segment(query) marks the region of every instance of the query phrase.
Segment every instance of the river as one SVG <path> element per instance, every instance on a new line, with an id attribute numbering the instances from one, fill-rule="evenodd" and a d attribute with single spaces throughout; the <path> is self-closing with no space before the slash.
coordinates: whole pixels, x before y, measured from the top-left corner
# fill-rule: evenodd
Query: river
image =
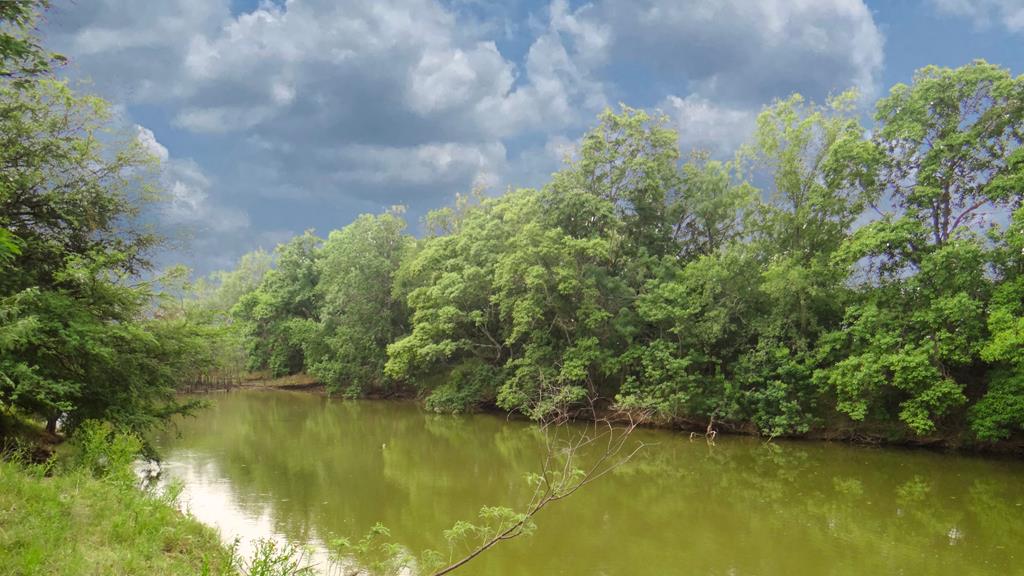
<path id="1" fill-rule="evenodd" d="M 820 442 L 764 442 L 746 437 L 719 437 L 714 445 L 663 430 L 639 430 L 630 439 L 647 444 L 634 460 L 539 514 L 537 533 L 500 544 L 456 574 L 597 576 L 608 575 L 794 576 L 799 575 L 1024 575 L 1024 462 L 952 455 L 916 450 L 867 448 Z M 181 505 L 202 521 L 217 527 L 226 541 L 239 537 L 245 550 L 254 538 L 269 537 L 309 546 L 312 561 L 324 565 L 323 544 L 339 537 L 361 536 L 378 521 L 390 529 L 391 539 L 414 551 L 429 548 L 449 553 L 442 532 L 459 519 L 473 520 L 482 505 L 521 505 L 530 494 L 525 475 L 538 469 L 541 444 L 536 427 L 490 414 L 447 416 L 428 413 L 413 403 L 339 400 L 301 392 L 244 390 L 208 396 L 214 404 L 156 441 L 164 456 L 163 479 L 182 483 Z"/>

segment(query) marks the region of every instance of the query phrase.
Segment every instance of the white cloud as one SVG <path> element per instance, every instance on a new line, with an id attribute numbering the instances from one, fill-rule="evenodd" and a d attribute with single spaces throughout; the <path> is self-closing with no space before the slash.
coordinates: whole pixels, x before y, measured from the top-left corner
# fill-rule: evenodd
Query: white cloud
<path id="1" fill-rule="evenodd" d="M 660 107 L 672 117 L 680 132 L 682 146 L 704 148 L 719 156 L 727 156 L 750 135 L 761 106 L 797 91 L 817 102 L 852 87 L 860 91 L 865 104 L 876 94 L 883 61 L 883 37 L 863 0 L 767 0 L 756 2 L 741 0 L 602 0 L 578 18 L 609 25 L 602 51 L 618 64 L 650 74 L 665 85 Z"/>
<path id="2" fill-rule="evenodd" d="M 497 174 L 506 174 L 504 139 L 581 128 L 606 104 L 605 86 L 596 76 L 607 57 L 611 28 L 590 19 L 591 5 L 571 10 L 565 0 L 555 0 L 544 13 L 545 21 L 520 64 L 502 55 L 493 39 L 479 36 L 489 28 L 463 20 L 457 7 L 430 0 L 353 0 L 342 5 L 330 0 L 291 0 L 285 3 L 261 3 L 256 9 L 231 17 L 223 0 L 184 15 L 197 0 L 179 0 L 124 16 L 124 0 L 96 0 L 102 19 L 85 15 L 85 6 L 69 9 L 81 22 L 71 34 L 55 34 L 56 43 L 73 46 L 97 35 L 108 39 L 79 54 L 78 64 L 87 75 L 116 66 L 124 71 L 125 102 L 166 107 L 174 126 L 204 138 L 240 135 L 217 152 L 231 156 L 240 176 L 222 178 L 259 196 L 290 194 L 329 196 L 339 194 L 362 198 L 393 196 L 392 186 L 421 185 L 420 196 L 448 196 L 454 188 L 498 184 Z M 134 52 L 159 49 L 156 69 L 124 66 Z M 385 163 L 399 156 L 411 163 L 383 170 Z M 342 158 L 326 161 L 340 149 L 348 152 Z"/>
<path id="3" fill-rule="evenodd" d="M 694 93 L 684 98 L 669 96 L 660 107 L 669 115 L 680 134 L 680 141 L 684 148 L 705 149 L 717 157 L 727 157 L 734 153 L 737 148 L 747 140 L 754 130 L 756 123 L 757 110 L 749 108 L 736 108 L 719 105 Z"/>
<path id="4" fill-rule="evenodd" d="M 145 127 L 136 124 L 135 126 L 137 139 L 144 149 L 162 162 L 166 162 L 169 157 L 169 153 L 166 147 L 165 147 L 157 141 L 153 132 Z"/>
<path id="5" fill-rule="evenodd" d="M 1019 33 L 1024 32 L 1024 0 L 929 0 L 940 13 L 952 16 L 965 17 L 972 20 L 974 24 L 980 28 L 986 28 L 999 21 L 1009 32 Z"/>
<path id="6" fill-rule="evenodd" d="M 166 163 L 162 179 L 168 198 L 163 205 L 162 218 L 167 224 L 188 226 L 196 233 L 216 237 L 236 233 L 249 227 L 250 223 L 248 214 L 240 208 L 225 205 L 210 198 L 211 183 L 192 159 L 171 159 Z"/>
<path id="7" fill-rule="evenodd" d="M 334 211 L 341 226 L 357 211 L 400 202 L 433 206 L 474 185 L 540 184 L 574 148 L 577 136 L 609 102 L 639 97 L 660 104 L 678 124 L 684 145 L 705 147 L 725 154 L 747 135 L 759 106 L 797 90 L 817 100 L 853 85 L 874 92 L 881 65 L 883 39 L 862 0 L 715 0 L 591 0 L 591 5 L 552 0 L 529 17 L 502 3 L 432 0 L 310 0 L 264 1 L 248 12 L 231 14 L 231 0 L 97 0 L 58 5 L 48 18 L 47 41 L 72 58 L 71 73 L 92 77 L 101 93 L 121 104 L 170 119 L 176 149 L 194 142 L 203 150 L 202 165 L 171 155 L 147 129 L 137 128 L 139 141 L 164 162 L 171 203 L 167 217 L 198 226 L 226 227 L 239 235 L 261 229 L 305 228 L 307 220 Z M 274 212 L 275 208 L 318 211 L 312 216 Z"/>
<path id="8" fill-rule="evenodd" d="M 342 166 L 334 176 L 340 181 L 351 183 L 425 185 L 470 181 L 475 185 L 489 186 L 495 184 L 498 171 L 504 167 L 506 151 L 501 143 L 472 145 L 453 143 L 432 143 L 410 148 L 360 145 L 347 146 L 333 153 L 333 159 Z"/>
<path id="9" fill-rule="evenodd" d="M 742 0 L 606 0 L 597 12 L 604 21 L 612 23 L 616 52 L 624 52 L 641 65 L 652 66 L 665 76 L 678 74 L 684 77 L 692 91 L 704 97 L 731 103 L 761 104 L 794 91 L 801 91 L 816 99 L 822 99 L 830 93 L 856 87 L 869 96 L 875 92 L 883 58 L 883 36 L 875 24 L 870 11 L 862 0 L 765 0 L 757 2 Z"/>
<path id="10" fill-rule="evenodd" d="M 478 117 L 494 134 L 504 136 L 514 134 L 525 127 L 549 133 L 568 128 L 577 128 L 592 121 L 597 112 L 608 106 L 605 84 L 598 78 L 597 69 L 606 64 L 610 30 L 607 26 L 587 19 L 594 6 L 587 4 L 570 13 L 565 0 L 554 0 L 549 7 L 547 24 L 530 46 L 525 59 L 526 81 L 509 93 L 483 99 L 477 106 Z"/>
<path id="11" fill-rule="evenodd" d="M 173 158 L 167 148 L 158 141 L 153 131 L 141 125 L 135 124 L 136 139 L 149 153 L 160 160 L 160 182 L 167 196 L 166 201 L 161 206 L 160 216 L 165 224 L 182 224 L 196 226 L 204 230 L 214 229 L 218 232 L 232 232 L 245 228 L 249 225 L 248 215 L 241 209 L 225 206 L 209 199 L 209 191 L 212 185 L 211 181 L 195 161 L 190 158 Z"/>
<path id="12" fill-rule="evenodd" d="M 178 72 L 191 39 L 215 31 L 230 17 L 229 0 L 164 0 L 142 4 L 136 0 L 99 0 L 87 2 L 54 3 L 47 15 L 46 39 L 49 46 L 70 57 L 70 70 L 89 77 L 104 88 L 105 95 L 125 102 L 160 101 L 181 95 L 189 86 L 178 81 Z"/>
<path id="13" fill-rule="evenodd" d="M 274 108 L 269 106 L 239 107 L 224 106 L 220 107 L 195 108 L 189 107 L 182 109 L 173 120 L 175 125 L 195 132 L 206 133 L 222 133 L 236 131 L 242 131 L 254 127 L 274 114 Z"/>
<path id="14" fill-rule="evenodd" d="M 424 51 L 419 60 L 411 70 L 406 98 L 410 107 L 421 115 L 425 115 L 476 103 L 482 96 L 506 94 L 514 83 L 513 66 L 502 58 L 493 42 L 482 42 L 467 50 L 447 46 L 430 48 Z"/>
<path id="15" fill-rule="evenodd" d="M 589 66 L 601 65 L 605 63 L 611 42 L 612 28 L 611 24 L 588 18 L 594 11 L 594 6 L 590 4 L 583 5 L 575 11 L 570 11 L 567 0 L 553 0 L 549 6 L 550 18 L 550 28 L 554 31 L 567 34 L 572 41 L 577 59 Z"/>

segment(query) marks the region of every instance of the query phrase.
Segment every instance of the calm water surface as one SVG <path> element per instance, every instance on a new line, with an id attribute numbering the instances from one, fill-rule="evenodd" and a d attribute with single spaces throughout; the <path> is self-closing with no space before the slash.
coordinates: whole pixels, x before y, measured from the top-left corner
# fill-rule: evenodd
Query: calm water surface
<path id="1" fill-rule="evenodd" d="M 537 534 L 502 544 L 459 573 L 490 576 L 536 574 L 576 576 L 652 574 L 717 576 L 870 575 L 1024 575 L 1024 463 L 891 449 L 869 449 L 822 443 L 762 443 L 750 438 L 721 438 L 714 447 L 667 431 L 636 432 L 635 439 L 651 443 L 632 463 L 540 513 Z M 427 413 L 410 403 L 332 400 L 309 394 L 272 391 L 237 391 L 213 396 L 214 406 L 180 423 L 177 434 L 159 439 L 165 459 L 164 476 L 184 483 L 183 504 L 201 520 L 219 528 L 225 540 L 273 537 L 318 548 L 337 536 L 360 536 L 378 521 L 391 529 L 393 539 L 414 550 L 447 549 L 441 532 L 457 520 L 474 518 L 481 505 L 518 505 L 529 496 L 523 475 L 536 470 L 541 450 L 536 430 L 526 424 L 490 415 L 442 416 Z"/>

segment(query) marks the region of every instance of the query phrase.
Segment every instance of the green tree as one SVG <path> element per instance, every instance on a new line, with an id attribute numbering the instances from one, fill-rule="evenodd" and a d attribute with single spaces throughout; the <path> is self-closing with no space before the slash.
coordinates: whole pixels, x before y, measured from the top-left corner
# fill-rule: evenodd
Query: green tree
<path id="1" fill-rule="evenodd" d="M 840 325 L 846 293 L 845 284 L 849 268 L 833 258 L 863 207 L 862 190 L 854 185 L 845 161 L 848 156 L 863 153 L 865 132 L 856 118 L 854 108 L 856 94 L 849 92 L 830 99 L 824 107 L 805 102 L 798 94 L 777 103 L 759 115 L 752 156 L 758 166 L 770 170 L 773 184 L 766 199 L 753 214 L 751 224 L 752 246 L 759 254 L 761 278 L 759 292 L 764 301 L 763 313 L 755 315 L 751 327 L 758 340 L 737 361 L 736 384 L 744 389 L 749 415 L 765 434 L 806 432 L 820 411 L 812 375 L 818 361 L 814 348 L 819 335 Z"/>
<path id="2" fill-rule="evenodd" d="M 180 332 L 169 331 L 150 316 L 157 280 L 139 277 L 150 269 L 150 256 L 160 242 L 140 217 L 144 206 L 158 195 L 153 169 L 155 162 L 132 135 L 112 130 L 106 103 L 97 98 L 75 94 L 65 83 L 53 80 L 45 73 L 60 59 L 44 50 L 31 30 L 38 11 L 46 2 L 3 2 L 0 13 L 0 246 L 0 406 L 45 418 L 52 432 L 62 414 L 69 429 L 90 418 L 104 419 L 126 427 L 142 430 L 193 406 L 174 396 L 179 371 L 194 362 Z"/>
<path id="3" fill-rule="evenodd" d="M 147 323 L 136 321 L 149 304 L 150 283 L 132 284 L 137 275 L 149 267 L 149 253 L 159 242 L 136 218 L 150 192 L 151 159 L 134 139 L 101 138 L 108 121 L 105 103 L 96 98 L 76 96 L 65 84 L 40 78 L 27 85 L 0 84 L 0 166 L 5 176 L 0 182 L 0 225 L 20 240 L 21 255 L 0 265 L 5 268 L 0 278 L 0 303 L 9 321 L 2 329 L 3 355 L 0 361 L 0 402 L 46 417 L 52 430 L 60 413 L 66 413 L 70 426 L 86 418 L 105 418 L 141 428 L 182 407 L 173 397 L 174 379 L 159 362 L 165 352 L 164 343 L 156 340 Z"/>
<path id="4" fill-rule="evenodd" d="M 332 391 L 343 391 L 347 395 L 358 395 L 365 392 L 387 390 L 391 384 L 384 372 L 387 346 L 405 331 L 407 313 L 405 302 L 393 295 L 394 277 L 403 259 L 412 247 L 412 238 L 405 233 L 406 225 L 398 208 L 381 215 L 363 215 L 341 230 L 332 232 L 323 246 L 316 269 L 320 279 L 315 294 L 319 302 L 319 319 L 305 324 L 304 347 L 308 369 Z"/>
<path id="5" fill-rule="evenodd" d="M 847 263 L 857 263 L 864 278 L 857 303 L 847 308 L 844 331 L 828 337 L 826 348 L 836 354 L 834 365 L 819 372 L 819 380 L 836 394 L 838 409 L 859 421 L 874 413 L 879 419 L 897 418 L 918 435 L 934 431 L 942 418 L 967 402 L 967 388 L 980 389 L 984 384 L 980 353 L 987 336 L 985 310 L 993 285 L 986 271 L 990 257 L 982 235 L 980 214 L 996 212 L 1019 201 L 1024 174 L 1020 143 L 1024 135 L 1024 79 L 1011 77 L 1007 71 L 980 61 L 957 69 L 926 67 L 916 74 L 912 85 L 897 84 L 877 105 L 874 151 L 855 159 L 862 162 L 867 192 L 879 206 L 890 206 L 880 219 L 858 230 L 844 247 L 842 257 Z"/>
<path id="6" fill-rule="evenodd" d="M 239 268 L 225 277 L 231 281 L 221 286 L 222 296 L 226 298 L 235 292 L 242 292 L 230 310 L 244 339 L 249 357 L 249 367 L 254 370 L 269 369 L 274 377 L 301 372 L 305 365 L 303 350 L 303 328 L 306 321 L 314 321 L 317 315 L 318 297 L 316 290 L 319 280 L 317 261 L 322 240 L 308 231 L 276 248 L 276 263 L 274 268 L 264 271 L 263 260 L 258 252 L 243 258 Z M 263 276 L 255 287 L 248 288 L 261 272 Z"/>
<path id="7" fill-rule="evenodd" d="M 987 322 L 990 336 L 981 351 L 982 358 L 992 366 L 984 396 L 970 409 L 971 426 L 977 437 L 984 440 L 995 440 L 1007 437 L 1015 431 L 1024 430 L 1024 208 L 1017 207 L 1009 226 L 1000 233 L 994 233 L 996 244 L 994 257 L 999 281 L 990 302 Z"/>
<path id="8" fill-rule="evenodd" d="M 511 352 L 505 345 L 505 328 L 502 323 L 493 285 L 498 258 L 516 231 L 536 216 L 536 191 L 519 190 L 498 198 L 484 199 L 477 204 L 461 201 L 458 210 L 431 214 L 428 220 L 443 220 L 447 234 L 429 237 L 402 263 L 397 275 L 397 285 L 404 287 L 410 312 L 408 333 L 388 346 L 385 371 L 393 379 L 409 382 L 430 395 L 427 405 L 437 410 L 456 411 L 495 401 L 498 388 L 503 380 L 502 369 Z"/>
<path id="9" fill-rule="evenodd" d="M 241 256 L 235 268 L 231 270 L 214 272 L 206 282 L 196 288 L 197 295 L 202 295 L 206 306 L 216 311 L 225 318 L 229 317 L 233 308 L 237 305 L 242 298 L 258 289 L 267 274 L 274 268 L 274 255 L 262 249 L 258 249 Z"/>
<path id="10" fill-rule="evenodd" d="M 681 184 L 677 165 L 680 157 L 677 132 L 669 127 L 667 117 L 650 115 L 642 110 L 622 106 L 618 114 L 606 109 L 599 117 L 599 125 L 584 136 L 581 142 L 578 159 L 554 178 L 551 187 L 563 190 L 582 190 L 610 203 L 623 226 L 623 252 L 634 256 L 641 255 L 660 256 L 672 250 L 673 223 L 669 218 L 670 206 L 679 200 Z M 567 233 L 573 234 L 573 227 L 560 223 Z M 568 211 L 564 211 L 565 217 L 573 217 Z"/>
<path id="11" fill-rule="evenodd" d="M 49 6 L 48 0 L 19 0 L 0 3 L 0 79 L 11 82 L 11 86 L 26 86 L 32 78 L 49 72 L 54 64 L 64 62 L 64 57 L 47 51 L 42 47 L 37 36 L 33 31 L 40 12 Z"/>
<path id="12" fill-rule="evenodd" d="M 5 2 L 0 5 L 0 79 L 4 80 L 6 89 L 23 88 L 31 78 L 50 72 L 52 64 L 62 62 L 64 57 L 44 51 L 33 31 L 38 13 L 49 4 L 44 0 L 27 0 L 19 2 Z M 20 240 L 7 229 L 0 227 L 0 262 L 8 260 L 21 253 Z"/>

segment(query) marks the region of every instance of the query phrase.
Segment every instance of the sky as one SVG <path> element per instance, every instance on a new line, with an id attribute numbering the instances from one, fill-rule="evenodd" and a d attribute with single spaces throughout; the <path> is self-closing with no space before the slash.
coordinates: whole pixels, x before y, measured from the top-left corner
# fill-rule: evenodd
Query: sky
<path id="1" fill-rule="evenodd" d="M 452 203 L 456 195 L 480 186 L 490 193 L 544 184 L 603 109 L 624 104 L 665 113 L 679 133 L 682 149 L 702 148 L 725 159 L 750 136 L 759 109 L 796 91 L 817 102 L 850 88 L 858 89 L 866 119 L 876 99 L 926 65 L 959 66 L 979 57 L 1024 74 L 1024 0 L 549 0 L 55 0 L 41 27 L 48 46 L 70 58 L 61 72 L 83 91 L 102 95 L 114 105 L 117 123 L 161 158 L 161 180 L 169 195 L 158 216 L 163 226 L 188 230 L 191 240 L 163 257 L 164 262 L 184 263 L 200 274 L 231 267 L 242 253 L 261 247 L 268 249 L 309 228 L 323 236 L 362 215 L 405 204 L 413 233 L 425 211 Z"/>

